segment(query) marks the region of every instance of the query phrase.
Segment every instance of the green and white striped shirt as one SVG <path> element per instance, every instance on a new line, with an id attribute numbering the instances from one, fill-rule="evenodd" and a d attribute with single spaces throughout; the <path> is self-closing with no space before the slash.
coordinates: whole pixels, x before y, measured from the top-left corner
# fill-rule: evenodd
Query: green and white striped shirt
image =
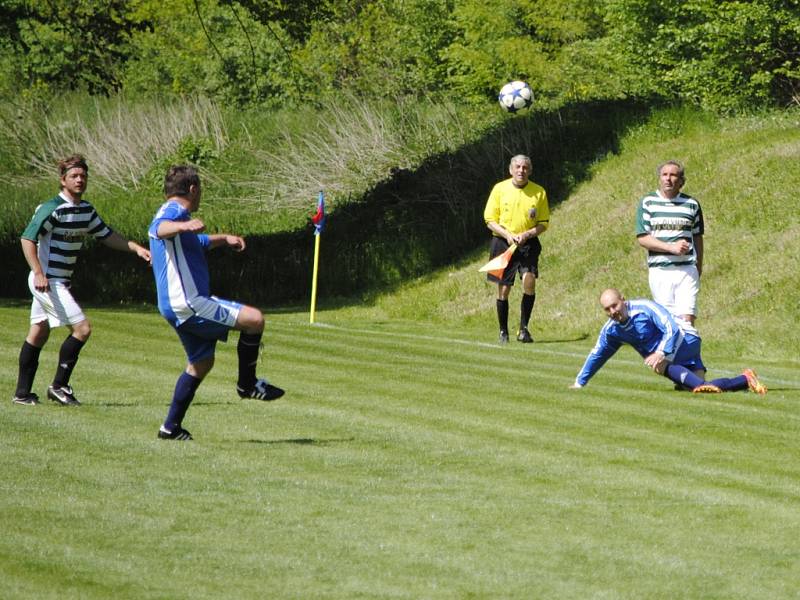
<path id="1" fill-rule="evenodd" d="M 103 221 L 89 202 L 82 201 L 75 205 L 60 194 L 54 198 L 38 206 L 31 221 L 22 234 L 22 238 L 35 242 L 38 246 L 38 258 L 46 277 L 50 280 L 69 282 L 73 272 L 85 236 L 90 235 L 101 241 L 111 235 L 112 231 Z"/>
<path id="2" fill-rule="evenodd" d="M 702 212 L 699 202 L 691 196 L 681 193 L 672 199 L 665 198 L 657 191 L 649 194 L 641 199 L 637 213 L 636 230 L 637 237 L 649 234 L 661 241 L 668 243 L 686 239 L 691 245 L 691 251 L 683 256 L 648 250 L 647 262 L 649 267 L 665 267 L 693 265 L 697 262 L 696 249 L 693 242 L 693 236 L 704 234 L 704 224 Z"/>

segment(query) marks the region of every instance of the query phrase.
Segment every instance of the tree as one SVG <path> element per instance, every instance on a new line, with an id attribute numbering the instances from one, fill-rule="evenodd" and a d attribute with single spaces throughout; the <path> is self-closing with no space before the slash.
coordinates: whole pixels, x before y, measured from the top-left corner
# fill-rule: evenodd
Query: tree
<path id="1" fill-rule="evenodd" d="M 85 88 L 91 93 L 108 93 L 120 88 L 119 72 L 130 53 L 129 41 L 132 32 L 150 27 L 150 23 L 132 18 L 132 4 L 124 0 L 53 0 L 37 3 L 14 0 L 1 0 L 2 17 L 0 29 L 6 34 L 6 54 L 11 53 L 13 58 L 5 67 L 14 71 L 18 80 L 29 86 L 39 83 L 69 89 Z"/>

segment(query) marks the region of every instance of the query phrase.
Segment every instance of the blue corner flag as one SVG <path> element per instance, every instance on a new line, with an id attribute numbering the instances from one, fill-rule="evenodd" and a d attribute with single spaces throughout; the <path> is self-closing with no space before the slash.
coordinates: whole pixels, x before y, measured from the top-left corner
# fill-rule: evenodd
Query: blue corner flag
<path id="1" fill-rule="evenodd" d="M 315 227 L 314 235 L 320 235 L 324 229 L 325 223 L 325 209 L 324 194 L 322 190 L 319 193 L 316 213 L 312 216 L 312 221 Z"/>

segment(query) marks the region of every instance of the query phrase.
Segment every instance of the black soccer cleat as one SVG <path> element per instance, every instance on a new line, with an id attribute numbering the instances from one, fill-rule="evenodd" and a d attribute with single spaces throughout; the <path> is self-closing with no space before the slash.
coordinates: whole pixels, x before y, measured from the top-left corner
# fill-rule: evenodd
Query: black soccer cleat
<path id="1" fill-rule="evenodd" d="M 170 431 L 161 426 L 157 434 L 158 439 L 185 441 L 194 439 L 189 432 L 181 427 L 176 427 L 174 430 Z"/>
<path id="2" fill-rule="evenodd" d="M 12 400 L 13 404 L 26 405 L 36 405 L 40 404 L 39 399 L 37 394 L 28 392 L 29 393 L 19 396 L 15 395 Z"/>
<path id="3" fill-rule="evenodd" d="M 499 343 L 502 344 L 507 344 L 509 341 L 509 335 L 507 331 L 505 330 L 500 330 L 499 339 Z"/>
<path id="4" fill-rule="evenodd" d="M 246 390 L 237 385 L 237 392 L 241 399 L 249 398 L 267 401 L 272 401 L 277 399 L 284 395 L 285 391 L 282 389 L 270 384 L 264 379 L 258 379 L 252 389 Z"/>
<path id="5" fill-rule="evenodd" d="M 533 343 L 534 341 L 527 327 L 521 327 L 517 335 L 517 341 L 524 343 Z"/>
<path id="6" fill-rule="evenodd" d="M 51 400 L 63 406 L 80 406 L 81 404 L 74 395 L 73 389 L 69 385 L 58 387 L 50 385 L 47 391 L 47 397 Z"/>

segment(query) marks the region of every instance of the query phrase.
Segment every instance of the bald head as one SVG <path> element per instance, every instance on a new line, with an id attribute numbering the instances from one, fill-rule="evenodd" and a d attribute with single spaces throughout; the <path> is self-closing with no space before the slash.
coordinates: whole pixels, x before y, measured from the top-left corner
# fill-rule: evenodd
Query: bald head
<path id="1" fill-rule="evenodd" d="M 600 298 L 600 303 L 605 307 L 609 303 L 614 302 L 622 298 L 623 298 L 622 294 L 618 289 L 614 288 L 608 288 L 601 293 Z"/>
<path id="2" fill-rule="evenodd" d="M 627 306 L 624 297 L 620 291 L 615 288 L 608 288 L 601 293 L 600 298 L 600 303 L 605 313 L 612 319 L 621 323 L 627 321 L 628 317 Z"/>

